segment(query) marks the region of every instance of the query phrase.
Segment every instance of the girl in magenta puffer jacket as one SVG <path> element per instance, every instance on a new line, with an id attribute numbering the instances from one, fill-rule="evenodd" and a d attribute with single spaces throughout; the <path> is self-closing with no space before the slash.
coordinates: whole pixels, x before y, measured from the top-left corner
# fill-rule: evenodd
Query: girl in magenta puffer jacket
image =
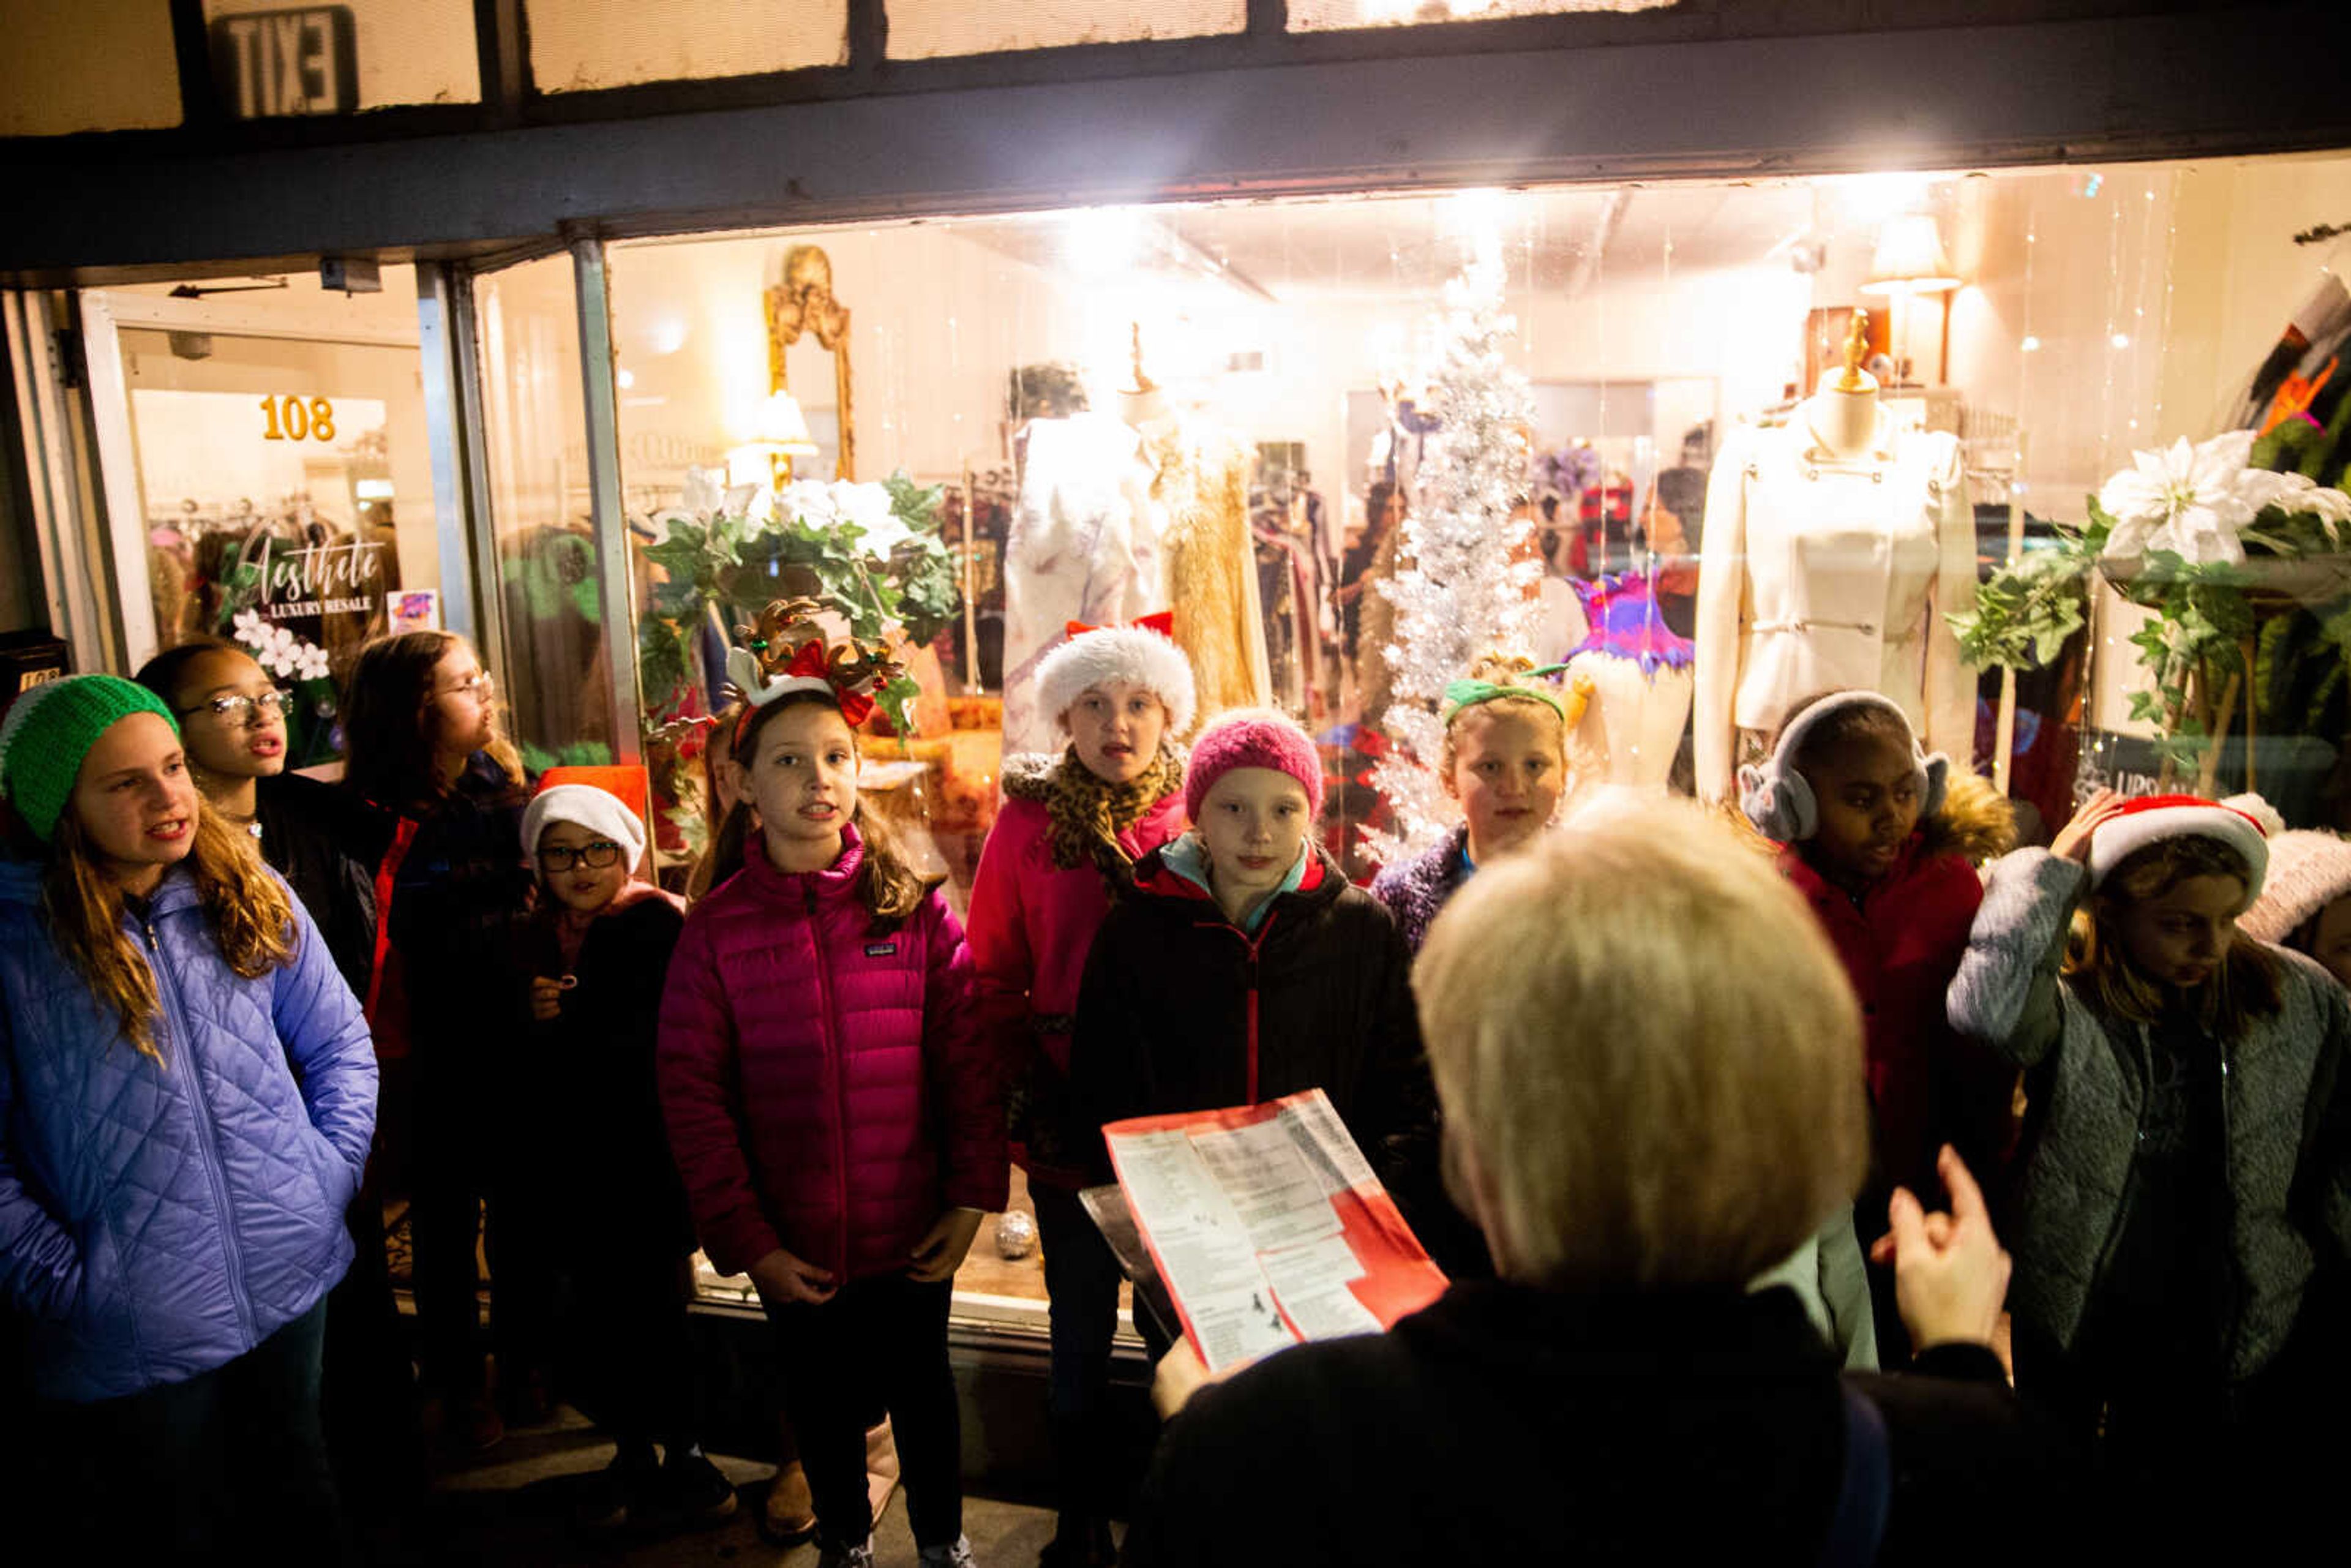
<path id="1" fill-rule="evenodd" d="M 872 663 L 829 665 L 820 634 L 795 640 L 789 629 L 729 671 L 749 700 L 735 746 L 747 793 L 722 829 L 720 885 L 689 914 L 670 967 L 659 1031 L 658 1072 L 664 1116 L 700 1240 L 718 1269 L 749 1272 L 775 1328 L 789 1416 L 799 1437 L 825 1568 L 871 1563 L 863 1420 L 878 1395 L 894 1426 L 914 1532 L 925 1563 L 970 1563 L 960 1524 L 960 1429 L 946 1334 L 952 1281 L 985 1214 L 1005 1204 L 1009 1168 L 997 1072 L 977 1024 L 962 930 L 937 891 L 913 873 L 859 802 L 854 723 L 871 707 L 857 685 L 833 682 Z"/>

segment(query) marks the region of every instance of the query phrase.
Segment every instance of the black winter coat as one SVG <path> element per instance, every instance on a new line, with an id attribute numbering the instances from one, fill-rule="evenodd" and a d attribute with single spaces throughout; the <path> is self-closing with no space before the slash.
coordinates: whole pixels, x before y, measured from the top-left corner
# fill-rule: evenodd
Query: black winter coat
<path id="1" fill-rule="evenodd" d="M 1277 894 L 1254 937 L 1230 923 L 1206 892 L 1165 866 L 1162 849 L 1143 857 L 1095 937 L 1081 988 L 1071 1049 L 1072 1096 L 1091 1127 L 1127 1117 L 1243 1106 L 1319 1087 L 1409 1217 L 1416 1197 L 1436 1189 L 1436 1107 L 1407 981 L 1411 957 L 1386 908 L 1345 880 L 1335 862 L 1318 846 L 1300 889 Z M 1108 1180 L 1107 1154 L 1096 1139 L 1098 1172 Z"/>
<path id="2" fill-rule="evenodd" d="M 377 925 L 376 871 L 392 840 L 396 820 L 336 786 L 295 773 L 256 780 L 255 822 L 264 860 L 281 873 L 311 916 L 346 984 L 362 1002 L 369 998 L 375 961 Z"/>
<path id="3" fill-rule="evenodd" d="M 682 1255 L 695 1247 L 684 1192 L 669 1145 L 659 1101 L 654 1064 L 658 1019 L 668 967 L 684 917 L 674 900 L 643 884 L 631 884 L 626 905 L 609 911 L 590 924 L 575 960 L 567 967 L 550 912 L 542 912 L 525 925 L 519 946 L 519 1037 L 507 1098 L 516 1108 L 517 1187 L 532 1204 L 538 1223 L 579 1229 L 558 1243 L 567 1252 Z M 531 977 L 558 977 L 575 975 L 577 986 L 562 994 L 558 1019 L 532 1019 L 527 996 Z"/>
<path id="4" fill-rule="evenodd" d="M 1123 1547 L 1127 1568 L 1461 1563 L 1812 1564 L 1819 1561 L 1843 1480 L 1844 1421 L 1836 1367 L 1792 1292 L 1635 1292 L 1589 1297 L 1487 1282 L 1458 1286 L 1388 1333 L 1293 1346 L 1196 1396 L 1164 1433 Z M 2078 1461 L 2051 1428 L 2018 1406 L 1989 1350 L 1953 1345 L 1927 1352 L 1912 1375 L 1854 1378 L 1878 1407 L 1887 1430 L 1892 1490 L 1880 1564 L 2074 1562 L 2061 1525 L 2067 1511 L 2081 1512 Z"/>

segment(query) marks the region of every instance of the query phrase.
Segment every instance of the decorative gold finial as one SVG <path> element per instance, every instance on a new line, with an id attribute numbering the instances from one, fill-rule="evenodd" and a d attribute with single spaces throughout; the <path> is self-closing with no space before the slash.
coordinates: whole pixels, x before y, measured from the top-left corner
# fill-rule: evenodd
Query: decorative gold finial
<path id="1" fill-rule="evenodd" d="M 1844 346 L 1844 371 L 1836 384 L 1836 391 L 1852 393 L 1876 391 L 1876 382 L 1862 371 L 1861 366 L 1867 354 L 1868 312 L 1857 308 L 1852 313 L 1849 329 Z"/>

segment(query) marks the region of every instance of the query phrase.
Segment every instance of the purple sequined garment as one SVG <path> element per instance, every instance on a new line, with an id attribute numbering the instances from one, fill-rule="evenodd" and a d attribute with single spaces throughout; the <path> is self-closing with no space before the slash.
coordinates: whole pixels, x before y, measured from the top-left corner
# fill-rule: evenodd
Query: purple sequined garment
<path id="1" fill-rule="evenodd" d="M 1687 669 L 1694 661 L 1694 643 L 1671 631 L 1659 614 L 1649 574 L 1638 570 L 1573 583 L 1591 627 L 1585 639 L 1568 656 L 1597 653 L 1637 664 L 1645 676 L 1654 677 L 1658 668 Z"/>

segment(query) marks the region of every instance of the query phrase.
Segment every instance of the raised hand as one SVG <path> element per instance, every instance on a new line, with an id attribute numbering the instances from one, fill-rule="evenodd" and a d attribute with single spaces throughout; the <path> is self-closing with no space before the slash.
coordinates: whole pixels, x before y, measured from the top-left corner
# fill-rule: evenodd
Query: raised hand
<path id="1" fill-rule="evenodd" d="M 2111 789 L 2100 789 L 2081 804 L 2071 820 L 2059 831 L 2050 847 L 2052 854 L 2087 865 L 2091 841 L 2097 828 L 2118 812 L 2126 803 L 2125 798 Z"/>
<path id="2" fill-rule="evenodd" d="M 1888 1204 L 1891 1231 L 1872 1248 L 1873 1260 L 1895 1264 L 1898 1311 L 1916 1349 L 1949 1343 L 1991 1343 L 2013 1265 L 1996 1238 L 1980 1189 L 1959 1155 L 1947 1144 L 1938 1155 L 1938 1173 L 1952 1199 L 1949 1212 L 1928 1214 L 1907 1188 L 1896 1188 Z"/>

